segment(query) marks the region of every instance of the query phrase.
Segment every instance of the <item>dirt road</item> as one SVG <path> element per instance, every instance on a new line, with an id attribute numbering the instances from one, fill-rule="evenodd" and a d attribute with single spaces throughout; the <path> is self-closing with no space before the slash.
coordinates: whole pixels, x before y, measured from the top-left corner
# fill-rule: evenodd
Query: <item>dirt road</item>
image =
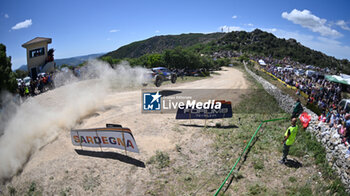
<path id="1" fill-rule="evenodd" d="M 71 144 L 70 133 L 69 129 L 59 130 L 57 136 L 39 150 L 33 153 L 20 174 L 12 178 L 8 185 L 16 188 L 17 192 L 26 192 L 30 183 L 35 182 L 38 189 L 45 195 L 65 193 L 75 195 L 93 195 L 97 193 L 101 195 L 120 195 L 125 194 L 144 195 L 154 181 L 152 172 L 149 168 L 147 162 L 157 150 L 171 153 L 170 160 L 176 160 L 174 153 L 176 145 L 181 145 L 184 153 L 193 150 L 201 153 L 193 156 L 198 159 L 205 159 L 209 152 L 211 139 L 202 134 L 198 128 L 178 126 L 182 123 L 188 123 L 188 121 L 175 121 L 175 114 L 141 114 L 141 94 L 140 89 L 136 90 L 117 92 L 110 90 L 108 95 L 100 96 L 97 101 L 103 105 L 85 115 L 78 123 L 74 123 L 72 128 L 87 128 L 104 127 L 106 123 L 120 124 L 131 129 L 140 150 L 139 154 L 127 152 L 132 159 L 123 156 L 124 152 L 120 150 L 110 149 L 104 149 L 104 151 L 116 151 L 121 154 L 115 154 L 108 158 L 80 155 L 75 151 L 76 147 Z M 193 82 L 173 84 L 162 86 L 162 89 L 247 89 L 249 84 L 245 79 L 243 73 L 233 68 L 224 68 L 219 74 L 207 79 L 198 80 Z M 58 108 L 70 107 L 64 105 L 63 98 L 56 95 L 60 88 L 37 97 L 37 102 Z M 191 123 L 202 125 L 203 121 L 198 120 Z M 87 150 L 99 151 L 99 149 L 83 148 Z M 79 97 L 70 97 L 76 100 L 79 105 Z M 238 93 L 235 100 L 238 101 L 240 94 Z M 187 165 L 187 167 L 195 167 L 194 165 Z"/>

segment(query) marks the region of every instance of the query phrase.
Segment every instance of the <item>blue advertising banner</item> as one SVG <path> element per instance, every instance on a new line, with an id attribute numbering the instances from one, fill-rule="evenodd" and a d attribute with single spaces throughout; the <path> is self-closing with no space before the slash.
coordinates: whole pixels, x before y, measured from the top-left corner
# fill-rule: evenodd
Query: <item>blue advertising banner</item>
<path id="1" fill-rule="evenodd" d="M 227 101 L 214 101 L 217 102 L 221 102 L 221 106 L 222 107 L 214 109 L 216 108 L 202 109 L 204 108 L 199 109 L 195 106 L 194 108 L 190 108 L 186 109 L 187 108 L 180 108 L 177 110 L 176 119 L 214 119 L 227 118 L 231 118 L 232 116 L 232 111 L 231 102 Z"/>

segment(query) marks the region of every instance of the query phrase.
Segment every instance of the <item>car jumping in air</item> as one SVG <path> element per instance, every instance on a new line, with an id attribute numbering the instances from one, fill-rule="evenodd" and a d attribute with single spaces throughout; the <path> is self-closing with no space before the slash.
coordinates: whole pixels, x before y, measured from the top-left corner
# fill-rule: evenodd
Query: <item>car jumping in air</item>
<path id="1" fill-rule="evenodd" d="M 171 81 L 171 83 L 176 83 L 177 78 L 177 74 L 164 67 L 157 67 L 150 69 L 148 73 L 150 75 L 147 77 L 150 77 L 153 84 L 154 82 L 155 86 L 160 87 L 163 81 Z M 147 85 L 146 83 L 145 85 Z"/>

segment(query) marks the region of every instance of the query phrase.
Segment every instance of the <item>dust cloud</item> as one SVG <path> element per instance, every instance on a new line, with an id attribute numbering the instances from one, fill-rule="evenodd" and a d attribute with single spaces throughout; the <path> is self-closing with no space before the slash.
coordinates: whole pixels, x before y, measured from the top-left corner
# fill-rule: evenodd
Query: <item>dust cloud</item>
<path id="1" fill-rule="evenodd" d="M 0 137 L 0 182 L 10 178 L 18 172 L 38 149 L 56 138 L 60 132 L 69 130 L 74 127 L 79 119 L 104 107 L 103 98 L 112 90 L 125 90 L 131 87 L 141 86 L 141 84 L 147 82 L 146 69 L 139 67 L 131 67 L 126 61 L 114 66 L 114 69 L 106 63 L 96 60 L 92 60 L 85 66 L 80 69 L 80 77 L 76 77 L 72 72 L 68 71 L 56 74 L 54 78 L 56 89 L 34 97 L 29 98 L 20 105 L 13 102 L 8 102 L 8 106 L 3 108 L 0 112 L 1 116 L 0 121 L 3 133 Z M 7 99 L 10 99 L 7 94 Z"/>

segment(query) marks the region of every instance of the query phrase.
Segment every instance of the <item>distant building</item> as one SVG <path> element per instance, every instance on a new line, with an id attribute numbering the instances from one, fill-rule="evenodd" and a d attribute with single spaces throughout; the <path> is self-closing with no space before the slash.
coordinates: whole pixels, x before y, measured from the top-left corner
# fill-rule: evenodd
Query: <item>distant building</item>
<path id="1" fill-rule="evenodd" d="M 22 43 L 22 47 L 26 48 L 27 52 L 27 65 L 28 71 L 30 75 L 33 79 L 37 77 L 38 73 L 43 72 L 49 72 L 54 71 L 55 67 L 55 64 L 53 60 L 53 49 L 48 50 L 48 44 L 52 43 L 52 39 L 50 38 L 37 37 L 33 39 L 23 44 Z"/>

